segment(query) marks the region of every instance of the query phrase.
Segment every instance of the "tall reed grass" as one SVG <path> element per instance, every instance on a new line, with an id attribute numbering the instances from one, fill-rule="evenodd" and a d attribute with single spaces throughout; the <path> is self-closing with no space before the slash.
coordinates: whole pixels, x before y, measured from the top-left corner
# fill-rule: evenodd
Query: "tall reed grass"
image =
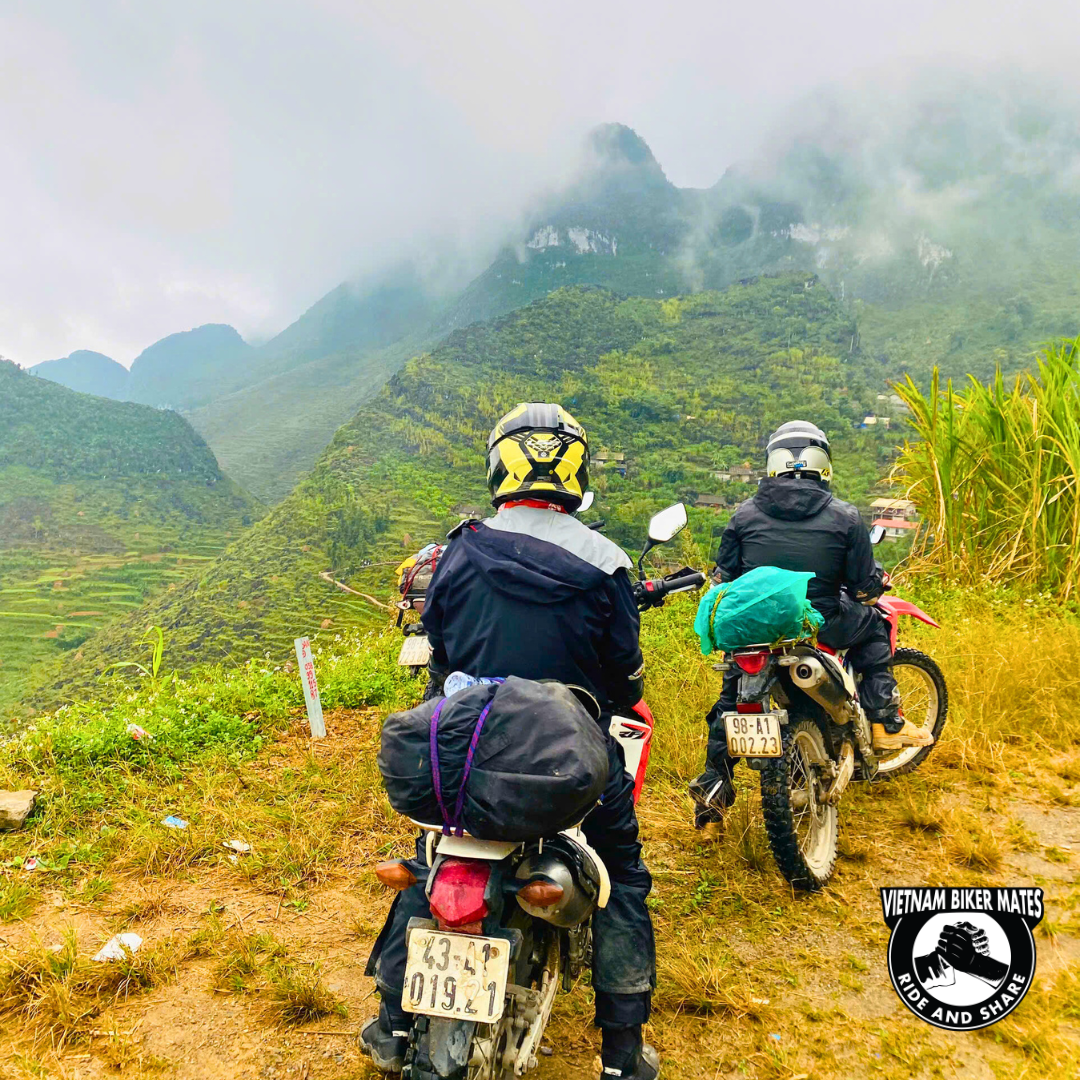
<path id="1" fill-rule="evenodd" d="M 895 389 L 911 410 L 910 422 L 919 438 L 906 442 L 893 474 L 920 510 L 923 523 L 915 542 L 913 557 L 964 583 L 1022 582 L 1067 600 L 1080 585 L 1080 340 L 1046 346 L 1032 369 L 1008 383 L 999 370 L 990 384 L 974 381 L 957 390 L 950 379 L 943 390 L 935 368 L 928 396 L 909 379 Z"/>

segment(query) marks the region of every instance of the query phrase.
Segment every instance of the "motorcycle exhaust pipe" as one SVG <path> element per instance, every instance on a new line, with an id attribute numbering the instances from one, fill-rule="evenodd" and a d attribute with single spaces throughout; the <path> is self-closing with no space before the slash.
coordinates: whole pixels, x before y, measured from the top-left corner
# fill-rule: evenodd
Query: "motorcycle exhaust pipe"
<path id="1" fill-rule="evenodd" d="M 793 683 L 820 705 L 838 722 L 845 723 L 850 719 L 850 704 L 847 693 L 835 680 L 815 656 L 798 657 L 798 659 L 790 668 Z"/>

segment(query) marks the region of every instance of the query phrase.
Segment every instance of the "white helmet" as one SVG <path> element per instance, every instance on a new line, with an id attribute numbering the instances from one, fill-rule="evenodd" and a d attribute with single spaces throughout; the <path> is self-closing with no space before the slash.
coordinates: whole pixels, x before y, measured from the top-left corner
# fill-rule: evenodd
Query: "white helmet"
<path id="1" fill-rule="evenodd" d="M 766 450 L 767 458 L 766 467 L 769 477 L 788 474 L 796 476 L 811 475 L 828 484 L 832 478 L 832 466 L 828 438 L 822 430 L 808 421 L 792 421 L 782 425 L 770 436 Z"/>

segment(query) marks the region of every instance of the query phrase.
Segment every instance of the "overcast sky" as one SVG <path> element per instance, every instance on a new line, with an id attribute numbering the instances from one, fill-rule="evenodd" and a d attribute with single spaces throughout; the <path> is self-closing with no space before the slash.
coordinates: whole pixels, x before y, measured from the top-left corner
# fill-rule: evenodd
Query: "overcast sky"
<path id="1" fill-rule="evenodd" d="M 184 0 L 0 0 L 0 354 L 26 365 L 89 347 L 129 364 L 143 347 L 169 333 L 209 322 L 230 322 L 247 336 L 263 337 L 280 330 L 331 287 L 436 244 L 484 258 L 530 198 L 570 171 L 582 133 L 605 119 L 626 122 L 646 139 L 671 179 L 680 185 L 710 186 L 730 163 L 752 156 L 770 126 L 806 93 L 824 82 L 857 80 L 886 66 L 985 62 L 1071 70 L 1080 28 L 1080 6 L 1069 0 L 817 0 L 717 0 L 667 5 L 633 0 Z"/>

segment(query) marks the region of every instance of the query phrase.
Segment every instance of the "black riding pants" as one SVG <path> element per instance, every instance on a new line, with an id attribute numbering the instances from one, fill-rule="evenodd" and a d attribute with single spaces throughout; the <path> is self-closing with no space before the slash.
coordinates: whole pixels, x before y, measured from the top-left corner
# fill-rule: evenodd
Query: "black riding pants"
<path id="1" fill-rule="evenodd" d="M 888 624 L 873 608 L 860 605 L 843 596 L 837 612 L 826 621 L 818 635 L 819 641 L 833 649 L 848 649 L 847 655 L 855 672 L 861 676 L 859 698 L 869 721 L 882 724 L 890 734 L 899 731 L 903 723 L 899 716 L 899 697 L 896 682 L 891 670 L 892 652 Z M 721 776 L 730 776 L 736 760 L 729 757 L 722 713 L 734 710 L 737 702 L 739 674 L 725 675 L 721 696 L 706 716 L 709 731 L 706 766 Z"/>
<path id="2" fill-rule="evenodd" d="M 642 860 L 633 795 L 633 783 L 625 770 L 622 749 L 609 737 L 609 781 L 599 804 L 586 816 L 582 827 L 587 840 L 606 865 L 612 884 L 608 905 L 594 913 L 592 983 L 596 995 L 596 1026 L 615 1030 L 645 1023 L 649 1017 L 652 990 L 655 986 L 655 947 L 652 923 L 645 901 L 651 889 L 651 877 Z M 407 955 L 405 934 L 410 917 L 431 918 L 424 887 L 419 884 L 397 895 L 368 963 L 368 973 L 374 975 L 383 999 L 392 1013 L 399 1013 Z M 417 840 L 417 857 L 424 861 L 423 838 Z"/>

